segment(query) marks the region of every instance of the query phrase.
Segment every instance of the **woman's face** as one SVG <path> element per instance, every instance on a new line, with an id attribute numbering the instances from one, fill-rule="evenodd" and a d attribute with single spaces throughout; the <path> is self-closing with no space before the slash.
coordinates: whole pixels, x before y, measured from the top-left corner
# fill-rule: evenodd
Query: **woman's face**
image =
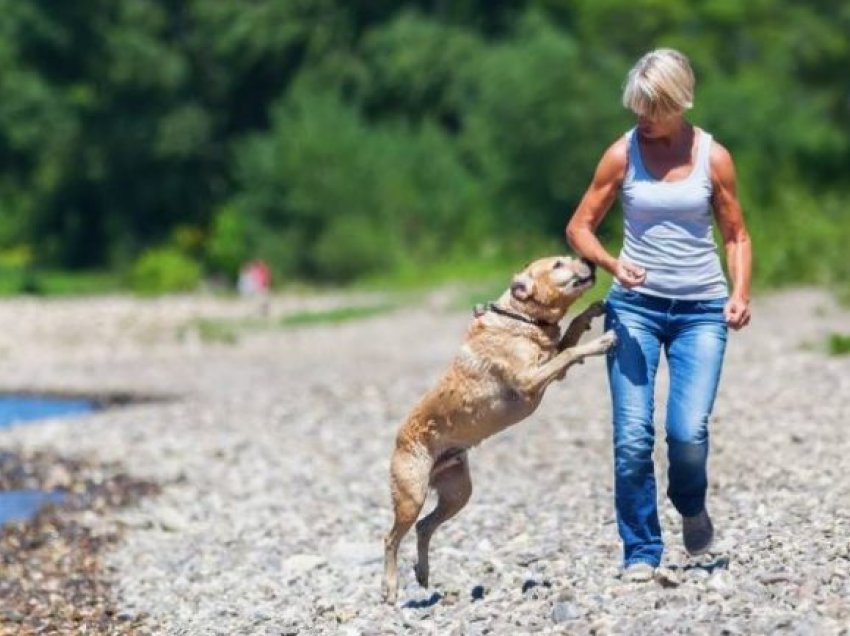
<path id="1" fill-rule="evenodd" d="M 651 117 L 643 115 L 638 115 L 638 129 L 641 136 L 648 139 L 654 139 L 670 137 L 681 129 L 683 120 L 683 113 L 678 112 L 674 113 Z"/>

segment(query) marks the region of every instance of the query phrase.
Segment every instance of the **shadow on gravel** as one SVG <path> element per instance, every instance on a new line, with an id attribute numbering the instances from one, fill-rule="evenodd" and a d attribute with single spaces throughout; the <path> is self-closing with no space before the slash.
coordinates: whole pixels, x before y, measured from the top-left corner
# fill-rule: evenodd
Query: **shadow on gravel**
<path id="1" fill-rule="evenodd" d="M 551 582 L 547 580 L 539 581 L 532 579 L 528 579 L 523 583 L 522 590 L 523 595 L 528 591 L 541 586 L 547 589 L 551 588 L 552 586 Z"/>
<path id="2" fill-rule="evenodd" d="M 718 556 L 714 560 L 700 563 L 691 563 L 684 566 L 672 565 L 668 568 L 671 570 L 680 570 L 684 572 L 699 570 L 705 571 L 710 574 L 719 569 L 727 569 L 730 561 L 729 557 L 725 556 Z"/>
<path id="3" fill-rule="evenodd" d="M 446 599 L 441 593 L 435 591 L 428 597 L 416 600 L 409 600 L 402 606 L 407 609 L 425 609 L 434 606 L 439 602 L 445 600 L 447 604 L 454 604 L 458 599 L 458 594 L 455 592 L 449 592 Z M 483 599 L 486 593 L 486 588 L 482 585 L 476 585 L 470 591 L 470 601 L 475 602 Z M 539 584 L 531 581 L 526 581 L 526 584 L 532 583 L 531 588 Z M 542 584 L 547 587 L 550 585 L 547 581 Z M 527 589 L 524 584 L 523 590 Z"/>
<path id="4" fill-rule="evenodd" d="M 436 604 L 443 598 L 438 592 L 434 592 L 431 596 L 420 600 L 411 600 L 406 602 L 402 607 L 409 609 L 422 609 L 434 606 Z"/>

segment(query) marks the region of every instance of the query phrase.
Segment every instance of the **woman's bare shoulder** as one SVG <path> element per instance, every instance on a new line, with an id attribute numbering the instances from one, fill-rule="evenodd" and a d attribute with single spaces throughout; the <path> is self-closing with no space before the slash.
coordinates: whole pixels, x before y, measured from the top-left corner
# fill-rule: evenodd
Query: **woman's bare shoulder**
<path id="1" fill-rule="evenodd" d="M 598 173 L 606 176 L 610 178 L 617 178 L 622 179 L 627 168 L 628 162 L 628 154 L 629 140 L 627 135 L 622 135 L 611 144 L 604 152 L 599 162 Z"/>
<path id="2" fill-rule="evenodd" d="M 726 147 L 715 139 L 713 138 L 709 153 L 709 164 L 713 180 L 723 180 L 734 179 L 735 170 L 732 156 Z"/>
<path id="3" fill-rule="evenodd" d="M 624 134 L 617 138 L 606 150 L 603 154 L 603 159 L 607 157 L 611 160 L 623 164 L 627 163 L 628 158 L 629 138 L 628 134 Z"/>

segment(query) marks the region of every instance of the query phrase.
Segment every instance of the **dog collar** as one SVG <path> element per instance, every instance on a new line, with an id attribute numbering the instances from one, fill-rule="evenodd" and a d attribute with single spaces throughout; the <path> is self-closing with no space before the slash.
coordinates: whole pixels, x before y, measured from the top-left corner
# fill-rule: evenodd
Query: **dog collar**
<path id="1" fill-rule="evenodd" d="M 543 328 L 548 327 L 554 327 L 558 325 L 542 320 L 528 317 L 505 309 L 492 302 L 483 304 L 479 304 L 475 306 L 473 313 L 475 317 L 479 317 L 488 311 L 491 311 L 500 315 Z"/>

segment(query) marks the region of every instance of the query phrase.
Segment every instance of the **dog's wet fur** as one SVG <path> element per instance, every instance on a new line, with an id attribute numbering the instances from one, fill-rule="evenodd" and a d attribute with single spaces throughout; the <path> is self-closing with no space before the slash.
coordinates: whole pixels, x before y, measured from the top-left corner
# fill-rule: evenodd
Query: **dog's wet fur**
<path id="1" fill-rule="evenodd" d="M 438 383 L 419 400 L 399 430 L 390 466 L 390 483 L 395 519 L 385 539 L 385 568 L 383 584 L 384 599 L 392 604 L 397 598 L 397 556 L 399 544 L 419 516 L 430 486 L 438 491 L 438 503 L 432 512 L 416 523 L 418 558 L 415 570 L 418 583 L 427 588 L 429 576 L 428 553 L 430 540 L 437 527 L 458 513 L 466 504 L 472 491 L 466 450 L 488 437 L 528 417 L 537 408 L 549 383 L 562 378 L 568 368 L 590 356 L 602 355 L 615 345 L 616 338 L 612 330 L 585 344 L 577 344 L 582 334 L 590 328 L 592 319 L 604 313 L 604 305 L 597 301 L 572 320 L 562 337 L 559 323 L 575 300 L 595 283 L 594 266 L 585 260 L 558 255 L 533 261 L 514 277 L 509 289 L 487 310 L 477 313 L 467 331 L 460 351 Z"/>

